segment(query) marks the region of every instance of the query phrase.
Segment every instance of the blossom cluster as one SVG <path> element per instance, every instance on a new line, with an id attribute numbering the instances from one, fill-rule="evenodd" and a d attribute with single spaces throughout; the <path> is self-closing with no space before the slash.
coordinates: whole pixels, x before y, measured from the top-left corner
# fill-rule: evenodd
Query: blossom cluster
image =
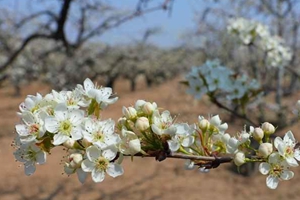
<path id="1" fill-rule="evenodd" d="M 187 91 L 188 93 L 194 95 L 195 99 L 200 99 L 205 94 L 212 94 L 216 96 L 223 96 L 227 98 L 227 100 L 233 100 L 245 98 L 246 96 L 249 98 L 256 94 L 260 88 L 259 82 L 255 79 L 249 80 L 246 75 L 238 76 L 230 69 L 228 67 L 222 66 L 218 60 L 207 60 L 203 65 L 196 67 L 192 67 L 191 71 L 186 75 L 186 79 L 189 87 Z"/>
<path id="2" fill-rule="evenodd" d="M 237 37 L 239 41 L 245 45 L 255 45 L 261 49 L 266 53 L 266 62 L 269 66 L 276 67 L 283 67 L 287 65 L 291 61 L 292 57 L 292 52 L 290 48 L 286 45 L 282 38 L 276 36 L 272 36 L 270 32 L 267 27 L 260 23 L 255 21 L 242 18 L 234 18 L 229 21 L 227 28 L 228 32 L 233 35 Z"/>
<path id="3" fill-rule="evenodd" d="M 30 175 L 34 173 L 37 165 L 45 163 L 47 154 L 55 147 L 62 146 L 66 149 L 67 156 L 64 156 L 64 170 L 67 175 L 77 174 L 79 181 L 83 183 L 90 173 L 94 182 L 102 182 L 107 174 L 113 178 L 121 175 L 125 172 L 121 166 L 124 156 L 130 156 L 155 157 L 157 161 L 162 161 L 169 157 L 173 157 L 186 159 L 186 169 L 192 169 L 196 167 L 205 172 L 220 165 L 223 157 L 227 158 L 225 162 L 233 161 L 238 167 L 247 162 L 260 162 L 259 170 L 263 175 L 268 175 L 266 185 L 274 190 L 280 180 L 290 180 L 294 175 L 290 168 L 298 166 L 297 160 L 300 160 L 300 151 L 293 135 L 290 131 L 282 138 L 278 137 L 272 142 L 269 136 L 275 132 L 274 126 L 266 121 L 259 127 L 250 127 L 248 131 L 245 129 L 233 137 L 227 132 L 228 124 L 222 122 L 218 114 L 207 119 L 200 115 L 194 124 L 182 123 L 177 123 L 168 110 L 161 111 L 156 103 L 138 99 L 133 106 L 123 107 L 122 111 L 123 115 L 116 124 L 112 119 L 102 119 L 101 111 L 107 106 L 116 102 L 118 98 L 113 96 L 112 89 L 107 87 L 97 87 L 90 79 L 86 79 L 82 85 L 78 85 L 73 91 L 54 91 L 44 96 L 40 94 L 34 95 L 28 95 L 24 102 L 20 104 L 20 113 L 21 123 L 16 125 L 16 137 L 14 142 L 16 150 L 14 154 L 16 159 L 24 164 L 25 175 Z M 259 148 L 255 149 L 250 145 L 253 139 L 260 143 Z"/>
<path id="4" fill-rule="evenodd" d="M 54 90 L 50 93 L 44 96 L 40 94 L 35 95 L 28 95 L 24 102 L 19 105 L 20 112 L 18 113 L 21 118 L 21 123 L 15 126 L 17 136 L 15 140 L 16 151 L 14 152 L 15 158 L 19 161 L 24 163 L 25 174 L 30 175 L 34 173 L 36 169 L 36 164 L 42 164 L 46 162 L 46 156 L 55 146 L 65 146 L 68 150 L 67 160 L 64 166 L 65 174 L 70 174 L 77 173 L 79 179 L 82 183 L 86 179 L 87 173 L 91 172 L 94 182 L 101 182 L 104 178 L 105 172 L 111 176 L 115 177 L 123 174 L 123 170 L 117 161 L 117 145 L 120 139 L 118 135 L 114 132 L 115 123 L 112 119 L 104 120 L 100 120 L 100 111 L 109 105 L 117 101 L 117 97 L 112 97 L 112 89 L 105 87 L 97 87 L 90 79 L 86 79 L 83 85 L 79 85 L 72 91 L 64 91 L 58 92 Z"/>

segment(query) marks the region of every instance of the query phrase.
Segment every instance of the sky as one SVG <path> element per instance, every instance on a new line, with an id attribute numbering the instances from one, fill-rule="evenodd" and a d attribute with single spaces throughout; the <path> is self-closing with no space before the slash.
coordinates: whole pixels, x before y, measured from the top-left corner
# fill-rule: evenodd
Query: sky
<path id="1" fill-rule="evenodd" d="M 141 38 L 145 30 L 149 27 L 157 27 L 161 28 L 161 32 L 154 37 L 150 38 L 151 42 L 163 47 L 166 47 L 178 45 L 180 42 L 180 37 L 184 32 L 193 30 L 195 27 L 195 13 L 201 5 L 202 0 L 176 0 L 173 6 L 172 12 L 170 13 L 162 10 L 151 13 L 144 16 L 131 21 L 116 29 L 104 35 L 103 38 L 104 40 L 112 43 L 117 42 L 115 43 L 134 40 L 136 38 Z M 117 3 L 122 7 L 130 9 L 135 7 L 137 0 L 122 0 Z"/>
<path id="2" fill-rule="evenodd" d="M 111 44 L 125 43 L 129 43 L 136 40 L 140 39 L 147 28 L 156 27 L 161 28 L 161 32 L 149 39 L 150 41 L 161 47 L 171 47 L 180 44 L 180 36 L 187 31 L 191 31 L 195 26 L 195 13 L 199 10 L 205 1 L 206 0 L 175 0 L 171 14 L 165 11 L 159 10 L 160 11 L 155 11 L 146 15 L 127 22 L 121 26 L 110 31 L 103 35 L 100 39 L 103 42 Z M 16 11 L 30 9 L 27 5 L 29 1 L 40 1 L 38 0 L 0 0 L 0 7 L 7 7 Z M 106 2 L 109 2 L 116 6 L 126 10 L 133 9 L 136 7 L 138 0 L 106 0 Z M 163 2 L 163 0 L 152 0 L 154 5 L 158 2 Z M 49 1 L 56 1 L 54 0 L 46 0 Z"/>

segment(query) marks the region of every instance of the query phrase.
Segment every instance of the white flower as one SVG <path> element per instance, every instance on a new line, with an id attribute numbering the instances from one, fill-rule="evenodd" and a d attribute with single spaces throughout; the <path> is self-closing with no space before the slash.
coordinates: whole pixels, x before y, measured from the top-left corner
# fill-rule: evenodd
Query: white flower
<path id="1" fill-rule="evenodd" d="M 247 86 L 243 84 L 246 84 L 240 81 L 241 80 L 236 80 L 232 86 L 230 88 L 231 91 L 230 92 L 226 97 L 227 98 L 230 100 L 236 99 L 240 99 L 241 98 L 245 95 L 248 90 Z"/>
<path id="2" fill-rule="evenodd" d="M 285 135 L 283 141 L 280 137 L 276 137 L 274 141 L 274 145 L 280 155 L 285 159 L 289 166 L 296 167 L 299 165 L 297 161 L 297 160 L 300 161 L 300 151 L 297 147 L 297 149 L 295 149 L 296 141 L 291 131 L 288 131 Z"/>
<path id="3" fill-rule="evenodd" d="M 172 127 L 173 121 L 173 120 L 171 116 L 169 111 L 165 110 L 167 111 L 162 112 L 161 116 L 158 111 L 159 110 L 155 110 L 155 111 L 153 114 L 153 116 L 152 121 L 153 119 L 153 124 L 151 124 L 151 128 L 154 133 L 158 135 L 167 134 L 174 134 L 176 130 L 176 129 L 173 125 Z"/>
<path id="4" fill-rule="evenodd" d="M 212 150 L 215 151 L 222 153 L 226 153 L 227 151 L 227 145 L 230 138 L 231 138 L 229 134 L 227 133 L 223 134 L 225 133 L 220 133 L 216 134 L 213 134 L 211 137 L 212 146 Z"/>
<path id="5" fill-rule="evenodd" d="M 111 104 L 115 103 L 118 99 L 118 97 L 110 98 L 112 95 L 112 88 L 106 87 L 102 88 L 100 88 L 97 93 L 96 100 L 100 105 L 101 109 L 105 108 L 106 107 Z"/>
<path id="6" fill-rule="evenodd" d="M 42 137 L 45 133 L 46 131 L 44 127 L 44 122 L 41 116 L 35 113 L 36 114 L 30 113 L 32 112 L 25 111 L 24 113 L 23 111 L 22 122 L 23 120 L 24 124 L 19 124 L 15 126 L 16 131 L 18 134 L 20 138 L 21 143 L 29 143 L 34 141 L 38 138 Z"/>
<path id="7" fill-rule="evenodd" d="M 141 151 L 141 145 L 140 141 L 134 132 L 123 129 L 122 128 L 121 137 L 121 142 L 119 145 L 119 149 L 122 154 L 129 155 L 134 155 L 139 152 Z"/>
<path id="8" fill-rule="evenodd" d="M 114 158 L 115 157 L 112 157 L 104 151 L 103 151 L 95 146 L 91 146 L 86 149 L 87 160 L 86 158 L 81 164 L 81 167 L 83 171 L 92 173 L 92 178 L 94 182 L 101 182 L 104 180 L 105 176 L 105 172 L 109 175 L 113 177 L 116 177 L 122 175 L 124 171 L 122 167 L 118 164 L 111 162 Z"/>
<path id="9" fill-rule="evenodd" d="M 112 94 L 112 89 L 108 87 L 101 88 L 97 88 L 97 86 L 88 78 L 86 79 L 85 80 L 83 86 L 78 84 L 76 89 L 84 95 L 88 97 L 88 99 L 86 99 L 87 103 L 89 103 L 90 99 L 95 99 L 100 106 L 101 108 L 105 108 L 107 105 L 115 103 L 118 99 L 118 97 L 112 98 L 110 98 Z"/>
<path id="10" fill-rule="evenodd" d="M 280 180 L 291 180 L 289 179 L 293 178 L 294 174 L 292 171 L 288 170 L 287 166 L 282 162 L 281 161 L 280 156 L 277 152 L 271 154 L 268 159 L 268 162 L 264 162 L 259 165 L 259 171 L 264 175 L 268 175 L 267 179 L 266 180 L 266 185 L 271 189 L 276 189 Z"/>
<path id="11" fill-rule="evenodd" d="M 27 175 L 31 175 L 35 172 L 36 168 L 35 164 L 44 164 L 46 161 L 46 153 L 34 144 L 22 144 L 14 153 L 15 158 L 19 161 L 24 163 L 24 168 L 26 176 Z"/>
<path id="12" fill-rule="evenodd" d="M 143 105 L 147 102 L 144 100 L 137 100 L 135 104 L 135 107 L 134 107 L 138 112 L 141 111 L 142 111 L 143 107 Z"/>
<path id="13" fill-rule="evenodd" d="M 40 109 L 40 103 L 42 102 L 43 98 L 41 94 L 37 93 L 37 95 L 36 96 L 32 95 L 28 95 L 25 100 L 25 101 L 20 104 L 19 107 L 19 108 L 21 112 L 28 111 L 33 113 Z"/>
<path id="14" fill-rule="evenodd" d="M 202 96 L 208 92 L 207 88 L 204 84 L 203 80 L 200 78 L 192 78 L 188 76 L 187 76 L 186 80 L 187 79 L 189 83 L 188 82 L 189 87 L 188 88 L 187 93 L 192 95 L 197 99 L 201 99 Z"/>
<path id="15" fill-rule="evenodd" d="M 82 138 L 82 134 L 81 123 L 83 119 L 84 115 L 82 111 L 80 110 L 73 110 L 69 111 L 65 105 L 64 105 L 59 104 L 56 108 L 54 112 L 54 116 L 50 116 L 45 119 L 45 126 L 46 130 L 50 132 L 55 134 L 53 140 L 54 138 L 53 144 L 55 145 L 59 145 L 65 142 L 70 138 L 74 140 L 78 140 Z"/>
<path id="16" fill-rule="evenodd" d="M 194 131 L 193 127 L 191 127 L 187 124 L 185 123 L 181 123 L 183 124 L 176 124 L 173 126 L 177 129 L 176 130 L 174 137 L 173 135 L 171 139 L 167 141 L 170 149 L 172 152 L 176 152 L 180 147 L 181 146 L 185 147 L 189 147 L 194 143 L 195 139 L 193 135 L 192 134 Z"/>
<path id="17" fill-rule="evenodd" d="M 107 148 L 114 150 L 115 156 L 117 152 L 117 148 L 113 148 L 113 146 L 116 146 L 120 141 L 120 137 L 115 133 L 114 132 L 115 122 L 111 119 L 103 121 L 95 120 L 97 119 L 87 118 L 84 125 L 85 131 L 83 131 L 83 137 L 89 142 L 97 146 L 103 150 Z"/>
<path id="18" fill-rule="evenodd" d="M 233 154 L 237 152 L 240 147 L 241 146 L 248 142 L 250 142 L 250 134 L 252 131 L 251 129 L 249 134 L 245 130 L 243 131 L 239 134 L 238 135 L 237 137 L 233 137 L 229 139 L 226 148 L 227 146 L 227 152 L 231 154 Z"/>
<path id="19" fill-rule="evenodd" d="M 57 92 L 54 90 L 52 90 L 53 100 L 59 104 L 66 104 L 66 106 L 70 109 L 78 109 L 81 107 L 79 106 L 85 107 L 87 106 L 86 101 L 83 97 L 81 93 L 77 90 L 71 91 L 65 91 Z"/>
<path id="20" fill-rule="evenodd" d="M 214 131 L 215 132 L 219 133 L 223 133 L 228 129 L 228 125 L 227 123 L 223 123 L 222 125 L 222 122 L 219 116 L 220 115 L 216 115 L 212 117 L 209 121 L 210 121 L 210 125 L 211 127 Z"/>

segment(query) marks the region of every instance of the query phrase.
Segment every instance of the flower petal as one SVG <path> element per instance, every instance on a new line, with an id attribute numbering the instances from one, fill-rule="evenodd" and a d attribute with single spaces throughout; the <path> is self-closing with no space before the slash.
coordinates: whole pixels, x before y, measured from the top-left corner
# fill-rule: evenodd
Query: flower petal
<path id="1" fill-rule="evenodd" d="M 91 146 L 87 148 L 86 152 L 87 156 L 90 161 L 94 161 L 100 157 L 102 152 L 101 151 L 100 149 L 95 146 Z"/>
<path id="2" fill-rule="evenodd" d="M 287 157 L 286 159 L 286 163 L 287 162 L 289 166 L 294 167 L 300 166 L 299 165 L 295 158 L 291 157 Z"/>
<path id="3" fill-rule="evenodd" d="M 84 85 L 84 89 L 87 91 L 88 91 L 95 88 L 95 86 L 93 82 L 88 78 L 86 78 L 83 84 Z"/>
<path id="4" fill-rule="evenodd" d="M 71 134 L 73 140 L 78 140 L 82 138 L 83 137 L 82 134 L 82 129 L 79 127 L 75 127 L 77 128 L 73 128 L 70 134 Z"/>
<path id="5" fill-rule="evenodd" d="M 287 143 L 288 144 L 294 143 L 296 141 L 292 132 L 290 131 L 288 131 L 285 135 L 283 141 Z"/>
<path id="6" fill-rule="evenodd" d="M 84 183 L 87 177 L 87 173 L 85 172 L 80 168 L 79 167 L 76 171 L 77 175 L 78 178 L 81 183 Z"/>
<path id="7" fill-rule="evenodd" d="M 274 141 L 274 145 L 277 150 L 278 148 L 279 144 L 283 143 L 283 141 L 280 137 L 276 137 Z"/>
<path id="8" fill-rule="evenodd" d="M 300 161 L 300 150 L 299 149 L 295 149 L 294 155 L 295 159 L 298 159 L 296 160 Z"/>
<path id="9" fill-rule="evenodd" d="M 114 159 L 116 157 L 117 153 L 117 151 L 118 151 L 116 147 L 112 146 L 107 149 L 103 150 L 102 155 L 102 156 L 110 161 Z"/>
<path id="10" fill-rule="evenodd" d="M 168 141 L 169 148 L 171 151 L 176 152 L 180 147 L 180 145 L 178 141 L 174 140 L 168 140 L 167 143 Z"/>
<path id="11" fill-rule="evenodd" d="M 267 187 L 269 187 L 271 189 L 276 189 L 278 185 L 279 181 L 280 180 L 276 177 L 272 176 L 269 175 L 266 179 L 266 183 Z"/>
<path id="12" fill-rule="evenodd" d="M 262 173 L 260 174 L 267 175 L 269 173 L 270 169 L 270 164 L 265 162 L 261 163 L 259 166 L 259 171 Z"/>
<path id="13" fill-rule="evenodd" d="M 20 136 L 27 136 L 29 134 L 28 130 L 28 126 L 24 124 L 19 124 L 15 126 L 16 131 L 19 135 Z"/>
<path id="14" fill-rule="evenodd" d="M 31 163 L 24 163 L 24 166 L 25 174 L 28 176 L 32 175 L 36 170 L 36 168 L 34 164 L 30 162 Z"/>
<path id="15" fill-rule="evenodd" d="M 95 170 L 95 168 L 92 172 L 92 178 L 94 182 L 102 182 L 104 180 L 105 176 L 105 175 L 104 171 Z"/>
<path id="16" fill-rule="evenodd" d="M 94 163 L 90 161 L 87 159 L 83 161 L 82 160 L 81 167 L 84 172 L 91 172 L 95 167 Z"/>
<path id="17" fill-rule="evenodd" d="M 66 135 L 61 133 L 57 133 L 59 134 L 55 134 L 53 138 L 54 139 L 53 144 L 54 145 L 59 145 L 65 142 L 69 139 L 69 136 Z"/>
<path id="18" fill-rule="evenodd" d="M 194 137 L 192 136 L 191 136 L 184 138 L 182 141 L 182 146 L 185 147 L 190 147 L 194 142 Z"/>
<path id="19" fill-rule="evenodd" d="M 111 177 L 115 177 L 114 178 L 123 174 L 124 172 L 124 171 L 121 165 L 113 163 L 110 163 L 108 166 L 107 171 L 106 169 L 107 175 L 108 173 Z"/>
<path id="20" fill-rule="evenodd" d="M 41 150 L 41 151 L 37 153 L 36 159 L 36 163 L 39 164 L 44 164 L 46 161 L 46 153 L 45 152 Z"/>
<path id="21" fill-rule="evenodd" d="M 283 171 L 280 176 L 281 179 L 285 180 L 289 180 L 294 177 L 294 172 L 293 172 L 289 170 L 283 170 Z"/>
<path id="22" fill-rule="evenodd" d="M 51 133 L 57 133 L 57 132 L 59 128 L 59 124 L 57 120 L 53 117 L 47 117 L 45 120 L 45 126 L 46 130 L 50 132 Z"/>

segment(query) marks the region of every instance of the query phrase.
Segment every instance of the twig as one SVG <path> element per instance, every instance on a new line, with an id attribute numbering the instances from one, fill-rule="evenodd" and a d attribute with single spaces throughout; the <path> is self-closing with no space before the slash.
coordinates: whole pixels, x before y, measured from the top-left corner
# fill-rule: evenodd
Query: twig
<path id="1" fill-rule="evenodd" d="M 233 158 L 229 156 L 225 157 L 220 157 L 208 156 L 204 156 L 188 155 L 179 153 L 175 153 L 171 152 L 168 156 L 167 154 L 167 158 L 185 159 L 187 159 L 201 161 L 220 161 L 220 163 L 227 163 L 232 161 L 233 159 Z M 138 157 L 155 157 L 155 155 L 145 155 L 141 153 L 138 153 L 133 156 Z M 127 156 L 132 156 L 130 155 L 124 155 Z"/>

